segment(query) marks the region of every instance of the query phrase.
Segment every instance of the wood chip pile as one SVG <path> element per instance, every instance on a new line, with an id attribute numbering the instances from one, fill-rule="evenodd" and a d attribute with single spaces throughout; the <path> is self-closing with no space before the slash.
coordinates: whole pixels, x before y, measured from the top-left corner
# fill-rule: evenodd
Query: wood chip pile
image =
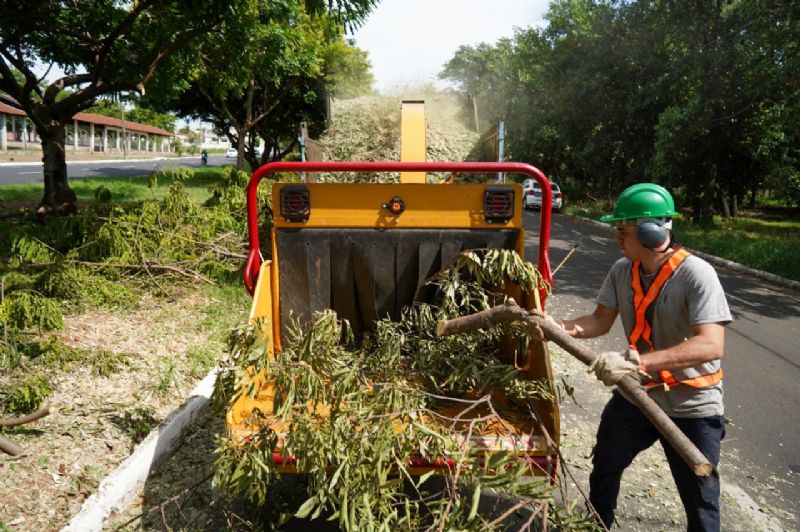
<path id="1" fill-rule="evenodd" d="M 424 99 L 427 125 L 427 160 L 434 162 L 463 161 L 476 160 L 479 137 L 470 121 L 465 101 L 453 94 L 431 93 L 412 97 L 367 96 L 334 102 L 332 125 L 320 139 L 324 146 L 324 160 L 335 161 L 400 161 L 400 120 L 402 99 Z M 320 182 L 399 182 L 399 174 L 336 174 L 324 173 L 320 175 Z"/>

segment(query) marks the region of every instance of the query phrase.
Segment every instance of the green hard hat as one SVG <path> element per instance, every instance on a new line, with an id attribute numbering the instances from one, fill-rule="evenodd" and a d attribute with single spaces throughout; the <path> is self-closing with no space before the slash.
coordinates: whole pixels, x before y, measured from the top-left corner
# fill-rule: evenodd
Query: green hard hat
<path id="1" fill-rule="evenodd" d="M 614 213 L 602 216 L 600 221 L 611 223 L 624 220 L 647 218 L 659 218 L 666 217 L 670 218 L 676 215 L 673 198 L 665 188 L 653 183 L 639 183 L 626 188 L 620 195 L 615 206 Z"/>

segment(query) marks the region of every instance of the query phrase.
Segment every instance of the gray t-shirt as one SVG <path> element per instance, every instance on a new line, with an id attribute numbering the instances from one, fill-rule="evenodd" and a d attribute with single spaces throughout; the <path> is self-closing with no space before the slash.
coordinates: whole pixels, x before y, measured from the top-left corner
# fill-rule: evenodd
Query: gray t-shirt
<path id="1" fill-rule="evenodd" d="M 719 323 L 726 326 L 732 319 L 724 292 L 714 269 L 710 264 L 696 256 L 691 255 L 686 258 L 665 283 L 656 299 L 650 306 L 647 313 L 648 320 L 652 327 L 651 338 L 656 350 L 672 347 L 693 336 L 692 326 L 709 323 Z M 662 387 L 648 388 L 649 394 L 664 411 L 672 417 L 694 418 L 724 414 L 722 382 L 714 386 L 700 389 L 679 385 L 665 392 Z M 623 257 L 612 266 L 599 292 L 597 303 L 619 312 L 627 339 L 635 326 L 631 270 L 632 262 Z M 716 372 L 720 367 L 720 361 L 716 360 L 692 368 L 670 371 L 678 381 Z M 655 276 L 642 276 L 645 291 Z M 648 345 L 641 340 L 637 346 L 642 353 L 649 351 Z M 652 372 L 651 377 L 660 382 L 657 372 Z"/>

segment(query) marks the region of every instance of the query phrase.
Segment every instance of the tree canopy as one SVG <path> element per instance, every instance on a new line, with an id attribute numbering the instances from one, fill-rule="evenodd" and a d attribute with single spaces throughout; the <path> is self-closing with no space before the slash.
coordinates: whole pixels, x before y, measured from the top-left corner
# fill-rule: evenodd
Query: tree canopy
<path id="1" fill-rule="evenodd" d="M 554 179 L 570 179 L 590 193 L 611 198 L 632 182 L 651 180 L 667 185 L 690 201 L 695 221 L 708 222 L 715 207 L 725 211 L 764 186 L 780 190 L 789 200 L 800 201 L 798 134 L 800 95 L 796 83 L 800 66 L 800 5 L 776 0 L 699 2 L 688 5 L 660 1 L 558 0 L 551 2 L 544 28 L 518 29 L 513 37 L 496 43 L 462 47 L 446 65 L 440 76 L 460 83 L 462 89 L 476 96 L 487 120 L 505 116 L 509 133 L 508 143 L 514 158 L 538 165 Z"/>
<path id="2" fill-rule="evenodd" d="M 268 0 L 254 3 L 251 11 L 238 18 L 228 17 L 214 34 L 209 34 L 201 43 L 198 50 L 198 60 L 188 79 L 189 86 L 179 97 L 163 104 L 184 116 L 192 116 L 212 122 L 217 132 L 228 137 L 240 154 L 236 164 L 240 169 L 246 159 L 252 169 L 271 159 L 282 157 L 296 145 L 301 122 L 307 122 L 312 130 L 319 130 L 324 125 L 326 96 L 330 88 L 337 87 L 348 95 L 371 90 L 371 77 L 365 53 L 344 42 L 338 16 L 334 12 L 309 14 L 297 2 Z M 260 157 L 256 155 L 254 148 L 264 138 L 266 145 Z"/>
<path id="3" fill-rule="evenodd" d="M 367 52 L 357 47 L 354 42 L 340 38 L 336 38 L 328 45 L 324 53 L 324 68 L 325 78 L 332 94 L 339 98 L 350 98 L 368 95 L 373 93 L 374 76 L 371 71 L 371 64 Z"/>
<path id="4" fill-rule="evenodd" d="M 68 184 L 64 148 L 64 126 L 75 114 L 92 106 L 99 97 L 134 91 L 142 95 L 148 90 L 165 93 L 177 90 L 181 85 L 184 71 L 194 55 L 193 46 L 198 37 L 210 30 L 222 17 L 237 10 L 238 2 L 210 0 L 141 0 L 137 2 L 103 1 L 80 3 L 52 0 L 0 0 L 0 10 L 3 14 L 0 24 L 0 88 L 16 100 L 36 126 L 43 148 L 44 193 L 39 210 L 41 214 L 74 212 L 76 199 Z M 54 66 L 64 73 L 53 80 L 45 81 Z M 38 63 L 46 65 L 47 73 L 41 77 L 36 74 Z M 14 75 L 13 68 L 22 73 L 22 79 Z"/>
<path id="5" fill-rule="evenodd" d="M 240 2 L 229 0 L 141 0 L 134 2 L 107 0 L 79 3 L 63 0 L 0 0 L 0 89 L 18 101 L 35 125 L 42 141 L 45 187 L 40 213 L 74 211 L 76 198 L 68 185 L 63 143 L 65 126 L 76 113 L 91 107 L 99 97 L 129 92 L 156 94 L 161 100 L 187 89 L 191 71 L 197 67 L 198 49 L 201 39 L 218 32 L 225 21 L 234 21 L 227 26 L 253 30 L 259 27 L 247 24 L 247 17 L 260 18 L 263 10 L 287 12 L 282 21 L 290 28 L 300 16 L 325 14 L 340 27 L 360 24 L 375 4 L 377 0 L 281 0 Z M 231 46 L 219 65 L 234 61 L 244 69 L 256 67 Z M 240 31 L 238 43 L 243 44 L 261 37 Z M 54 66 L 65 73 L 51 81 L 48 76 Z M 38 64 L 46 64 L 47 72 L 43 77 L 36 74 Z"/>

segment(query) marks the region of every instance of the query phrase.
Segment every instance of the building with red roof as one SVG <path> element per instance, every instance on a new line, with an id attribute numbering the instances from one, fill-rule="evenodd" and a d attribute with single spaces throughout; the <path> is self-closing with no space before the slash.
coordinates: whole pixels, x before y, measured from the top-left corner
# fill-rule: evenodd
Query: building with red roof
<path id="1" fill-rule="evenodd" d="M 73 123 L 66 126 L 65 141 L 65 149 L 71 149 L 76 152 L 82 151 L 112 153 L 117 152 L 168 152 L 172 150 L 171 142 L 175 134 L 166 130 L 152 126 L 91 113 L 77 113 L 73 118 Z M 11 98 L 5 97 L 0 102 L 0 151 L 5 151 L 11 146 L 26 148 L 32 144 L 39 144 L 39 139 L 34 127 L 24 111 L 13 105 Z"/>

